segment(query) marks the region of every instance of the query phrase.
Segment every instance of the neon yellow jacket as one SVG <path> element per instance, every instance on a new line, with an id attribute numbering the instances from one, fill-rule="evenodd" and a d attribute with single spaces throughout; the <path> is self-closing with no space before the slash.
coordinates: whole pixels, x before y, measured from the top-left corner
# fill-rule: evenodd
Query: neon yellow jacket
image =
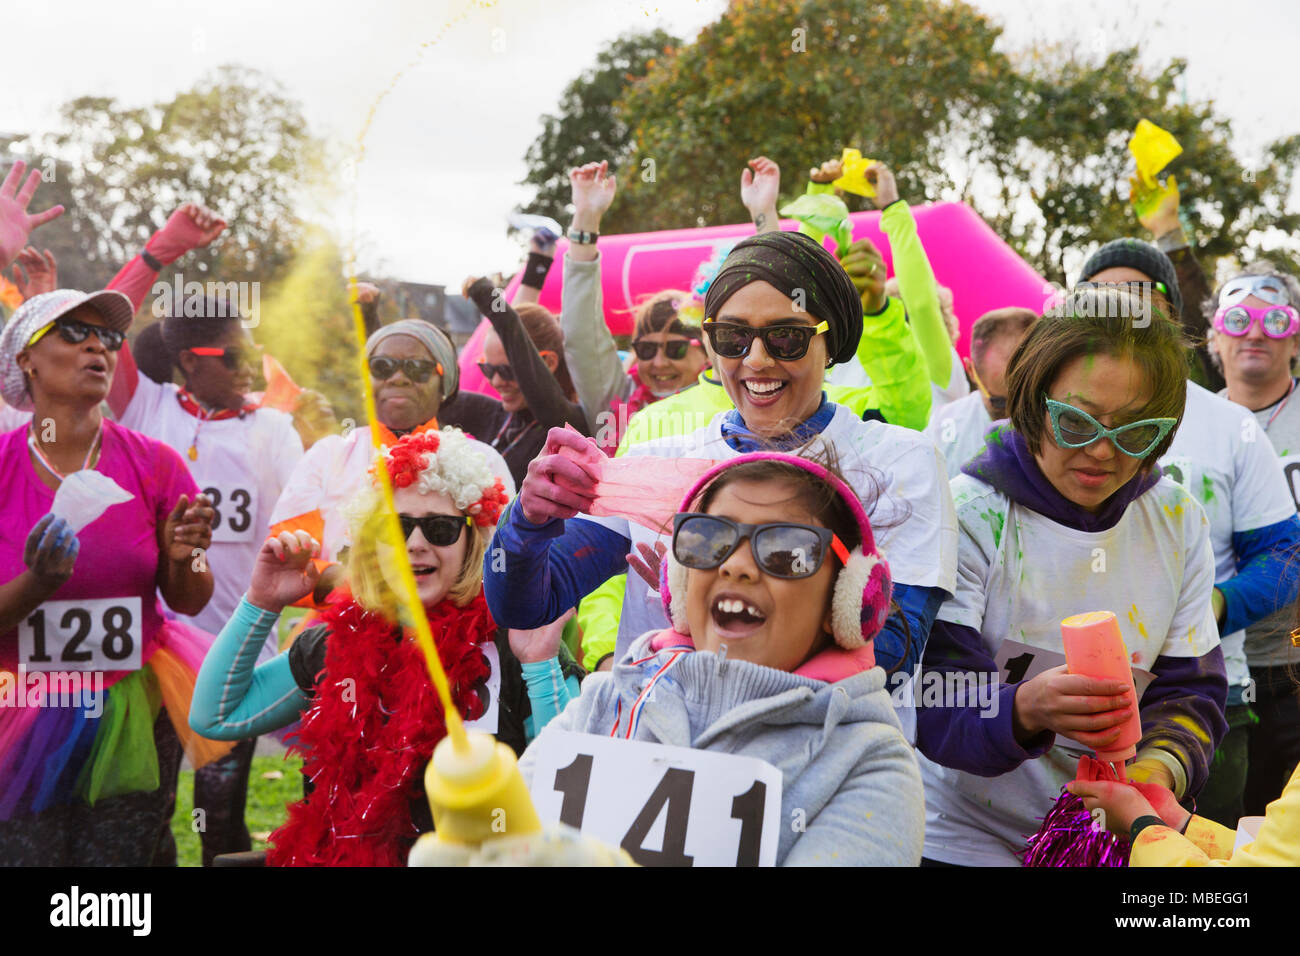
<path id="1" fill-rule="evenodd" d="M 1142 829 L 1132 847 L 1129 866 L 1263 866 L 1300 867 L 1300 767 L 1297 767 L 1280 797 L 1268 805 L 1257 839 L 1234 853 L 1235 832 L 1212 821 L 1193 815 L 1183 835 L 1168 826 L 1149 826 Z"/>
<path id="2" fill-rule="evenodd" d="M 911 330 L 919 346 L 933 384 L 946 389 L 949 385 L 952 372 L 952 345 L 940 306 L 937 281 L 918 235 L 915 221 L 906 202 L 898 199 L 882 211 L 881 227 L 888 237 L 900 296 L 906 308 Z"/>
<path id="3" fill-rule="evenodd" d="M 920 241 L 915 221 L 908 204 L 900 199 L 890 204 L 881 213 L 880 227 L 888 238 L 901 300 L 906 310 L 911 332 L 919 346 L 932 382 L 942 390 L 949 386 L 952 373 L 952 346 L 939 301 L 937 281 L 927 255 Z M 806 192 L 810 195 L 834 193 L 834 184 L 809 181 Z M 864 366 L 872 382 L 877 381 L 865 361 Z M 891 418 L 886 414 L 887 420 L 894 424 L 904 424 Z"/>

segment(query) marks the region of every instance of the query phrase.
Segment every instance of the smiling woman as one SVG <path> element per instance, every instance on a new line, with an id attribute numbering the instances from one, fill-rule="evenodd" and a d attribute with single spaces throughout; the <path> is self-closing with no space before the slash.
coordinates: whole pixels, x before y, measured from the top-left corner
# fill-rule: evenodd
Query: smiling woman
<path id="1" fill-rule="evenodd" d="M 1202 789 L 1215 747 L 1225 732 L 1226 675 L 1211 600 L 1216 571 L 1205 514 L 1183 488 L 1154 469 L 1184 411 L 1187 364 L 1179 326 L 1164 320 L 1133 322 L 1134 309 L 1112 288 L 1071 292 L 1058 311 L 1039 319 L 1012 357 L 1008 370 L 1010 423 L 990 431 L 985 450 L 952 483 L 960 531 L 958 593 L 940 608 L 924 661 L 926 669 L 956 681 L 972 674 L 996 675 L 1004 720 L 987 720 L 982 709 L 961 700 L 928 702 L 918 713 L 918 738 L 927 802 L 926 858 L 958 865 L 1016 865 L 1025 835 L 1034 831 L 1076 769 L 1080 752 L 1107 749 L 1136 707 L 1143 732 L 1129 778 L 1162 786 L 1178 799 Z M 1127 681 L 1101 680 L 1066 672 L 1059 621 L 1096 609 L 1115 609 L 1133 669 L 1150 679 L 1139 701 Z"/>

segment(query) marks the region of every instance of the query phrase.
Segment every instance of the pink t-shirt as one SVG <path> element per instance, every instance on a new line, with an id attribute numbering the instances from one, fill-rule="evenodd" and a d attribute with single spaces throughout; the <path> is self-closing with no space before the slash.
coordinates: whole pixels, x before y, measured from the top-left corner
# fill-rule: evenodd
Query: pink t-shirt
<path id="1" fill-rule="evenodd" d="M 200 493 L 183 460 L 174 450 L 153 439 L 104 420 L 101 455 L 96 469 L 135 497 L 111 507 L 78 534 L 80 548 L 73 574 L 50 598 L 50 602 L 139 597 L 141 610 L 142 661 L 146 663 L 156 648 L 163 620 L 155 588 L 159 558 L 157 531 L 180 496 Z M 0 582 L 7 582 L 26 570 L 23 553 L 28 533 L 52 507 L 55 491 L 44 484 L 31 461 L 25 428 L 0 435 L 0 474 L 6 475 L 4 521 L 0 521 Z M 19 648 L 17 628 L 0 635 L 0 668 L 16 671 Z M 105 687 L 125 677 L 130 671 L 104 671 Z"/>

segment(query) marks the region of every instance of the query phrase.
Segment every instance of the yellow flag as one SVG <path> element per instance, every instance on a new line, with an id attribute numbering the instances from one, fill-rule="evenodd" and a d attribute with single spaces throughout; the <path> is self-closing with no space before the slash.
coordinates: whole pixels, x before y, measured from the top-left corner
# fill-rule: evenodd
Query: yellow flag
<path id="1" fill-rule="evenodd" d="M 1156 175 L 1184 150 L 1172 134 L 1144 118 L 1138 123 L 1129 143 L 1129 149 L 1136 161 L 1138 177 L 1149 190 L 1156 186 Z"/>
<path id="2" fill-rule="evenodd" d="M 877 160 L 862 157 L 859 149 L 845 148 L 842 153 L 841 161 L 843 169 L 841 177 L 833 181 L 834 186 L 845 191 L 870 198 L 874 198 L 876 194 L 874 186 L 865 177 L 865 170 Z"/>

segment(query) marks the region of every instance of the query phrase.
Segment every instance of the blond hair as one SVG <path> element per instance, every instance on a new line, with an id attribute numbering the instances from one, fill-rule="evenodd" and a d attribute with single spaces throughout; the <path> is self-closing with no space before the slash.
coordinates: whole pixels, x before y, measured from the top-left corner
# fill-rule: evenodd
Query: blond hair
<path id="1" fill-rule="evenodd" d="M 380 614 L 396 624 L 396 609 L 403 603 L 385 572 L 379 546 L 388 533 L 385 524 L 388 519 L 383 504 L 382 497 L 376 489 L 366 488 L 359 493 L 351 511 L 353 516 L 351 521 L 352 543 L 346 558 L 346 574 L 351 591 L 356 601 L 366 609 Z M 482 592 L 483 560 L 493 528 L 471 524 L 465 556 L 456 579 L 446 597 L 458 607 L 465 607 Z"/>

